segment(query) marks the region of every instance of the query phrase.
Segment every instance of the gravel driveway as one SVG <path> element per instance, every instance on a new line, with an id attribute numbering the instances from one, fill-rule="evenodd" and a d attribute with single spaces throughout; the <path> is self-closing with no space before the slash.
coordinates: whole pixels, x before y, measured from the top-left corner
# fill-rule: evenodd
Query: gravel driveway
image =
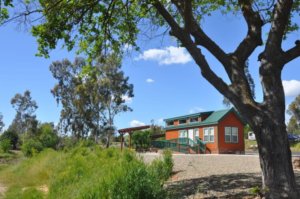
<path id="1" fill-rule="evenodd" d="M 166 184 L 166 186 L 171 198 L 194 198 L 192 199 L 201 198 L 254 198 L 254 196 L 250 194 L 250 189 L 256 186 L 261 187 L 261 172 L 258 155 L 206 155 L 174 154 L 173 157 L 174 162 L 173 175 Z M 156 158 L 160 157 L 160 153 L 146 153 L 141 155 L 145 162 L 149 163 Z M 295 171 L 298 186 L 299 185 L 300 173 Z"/>

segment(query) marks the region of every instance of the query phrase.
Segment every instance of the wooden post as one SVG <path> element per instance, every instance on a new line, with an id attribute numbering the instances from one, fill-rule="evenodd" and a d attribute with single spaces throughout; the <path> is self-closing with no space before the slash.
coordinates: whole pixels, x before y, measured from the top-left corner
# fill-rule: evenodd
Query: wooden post
<path id="1" fill-rule="evenodd" d="M 123 149 L 123 133 L 119 134 L 121 135 L 121 152 Z"/>
<path id="2" fill-rule="evenodd" d="M 129 147 L 131 150 L 131 134 L 132 132 L 130 130 L 129 135 Z"/>

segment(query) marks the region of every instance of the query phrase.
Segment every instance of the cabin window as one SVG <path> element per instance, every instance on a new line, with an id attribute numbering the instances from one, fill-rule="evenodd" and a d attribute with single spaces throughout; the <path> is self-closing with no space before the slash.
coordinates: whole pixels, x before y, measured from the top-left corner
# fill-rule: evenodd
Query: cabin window
<path id="1" fill-rule="evenodd" d="M 238 128 L 236 127 L 225 127 L 225 142 L 230 143 L 238 143 Z"/>
<path id="2" fill-rule="evenodd" d="M 198 118 L 196 117 L 192 118 L 190 118 L 190 122 L 198 122 Z"/>
<path id="3" fill-rule="evenodd" d="M 204 141 L 207 142 L 214 142 L 214 128 L 212 127 L 208 127 L 210 128 L 204 128 Z"/>
<path id="4" fill-rule="evenodd" d="M 171 126 L 174 125 L 174 121 L 168 121 L 167 124 L 167 126 Z"/>
<path id="5" fill-rule="evenodd" d="M 184 120 L 179 120 L 179 124 L 185 124 L 186 123 L 186 119 L 182 119 Z"/>
<path id="6" fill-rule="evenodd" d="M 196 128 L 194 130 L 194 136 L 199 138 L 199 130 L 200 129 Z"/>
<path id="7" fill-rule="evenodd" d="M 179 138 L 187 138 L 187 130 L 180 130 L 179 133 Z"/>

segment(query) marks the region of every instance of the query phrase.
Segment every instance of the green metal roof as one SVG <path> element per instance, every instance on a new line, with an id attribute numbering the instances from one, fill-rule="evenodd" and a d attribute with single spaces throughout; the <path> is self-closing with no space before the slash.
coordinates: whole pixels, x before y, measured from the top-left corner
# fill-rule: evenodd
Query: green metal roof
<path id="1" fill-rule="evenodd" d="M 210 114 L 214 112 L 212 111 L 208 111 L 210 112 L 202 112 L 191 114 L 179 116 L 165 119 L 163 120 L 166 122 L 175 120 L 186 119 L 190 118 L 197 117 L 204 115 Z"/>
<path id="2" fill-rule="evenodd" d="M 222 110 L 211 112 L 206 112 L 206 114 L 208 113 L 212 113 L 203 121 L 199 122 L 195 122 L 189 123 L 173 126 L 169 126 L 165 127 L 165 130 L 181 129 L 188 128 L 203 126 L 219 124 L 217 123 L 224 118 L 229 112 L 234 111 L 234 112 L 236 111 L 232 108 L 230 109 Z M 176 118 L 180 118 L 184 116 L 178 116 L 180 117 L 174 117 Z M 169 119 L 168 119 L 164 121 L 171 120 Z"/>

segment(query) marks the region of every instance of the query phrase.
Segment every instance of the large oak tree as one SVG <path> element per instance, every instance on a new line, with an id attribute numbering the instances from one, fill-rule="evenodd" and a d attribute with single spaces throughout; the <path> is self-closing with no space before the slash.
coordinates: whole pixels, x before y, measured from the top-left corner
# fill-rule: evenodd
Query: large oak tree
<path id="1" fill-rule="evenodd" d="M 151 23 L 169 31 L 170 35 L 176 38 L 181 45 L 187 49 L 200 69 L 203 77 L 209 82 L 234 105 L 253 130 L 258 142 L 260 162 L 263 176 L 263 186 L 268 190 L 266 196 L 270 198 L 299 198 L 296 188 L 295 178 L 291 162 L 291 154 L 287 137 L 285 121 L 285 100 L 281 77 L 281 73 L 285 65 L 300 56 L 300 42 L 296 41 L 294 46 L 287 50 L 282 50 L 282 44 L 288 32 L 298 29 L 298 25 L 292 22 L 299 12 L 300 0 L 240 0 L 236 1 L 226 0 L 208 0 L 204 1 L 188 0 L 77 0 L 73 1 L 59 0 L 50 1 L 40 0 L 40 6 L 38 10 L 42 12 L 43 18 L 41 24 L 33 27 L 33 35 L 37 37 L 40 55 L 47 56 L 50 50 L 55 48 L 59 40 L 63 40 L 68 49 L 72 49 L 77 43 L 81 52 L 85 52 L 92 58 L 100 53 L 120 50 L 122 46 L 129 44 L 135 46 L 137 37 L 141 30 L 142 24 Z M 247 25 L 247 33 L 232 52 L 227 52 L 208 35 L 201 25 L 201 20 L 208 15 L 213 15 L 217 11 L 233 13 L 238 17 L 242 17 Z M 263 46 L 263 50 L 258 57 L 260 63 L 259 70 L 263 92 L 263 102 L 257 102 L 253 97 L 249 83 L 244 69 L 246 61 L 259 46 Z M 209 62 L 204 55 L 203 49 L 212 54 L 223 66 L 229 78 L 229 84 L 212 69 Z M 268 34 L 264 43 L 262 39 L 263 34 Z M 267 29 L 266 33 L 262 31 L 263 26 Z"/>

